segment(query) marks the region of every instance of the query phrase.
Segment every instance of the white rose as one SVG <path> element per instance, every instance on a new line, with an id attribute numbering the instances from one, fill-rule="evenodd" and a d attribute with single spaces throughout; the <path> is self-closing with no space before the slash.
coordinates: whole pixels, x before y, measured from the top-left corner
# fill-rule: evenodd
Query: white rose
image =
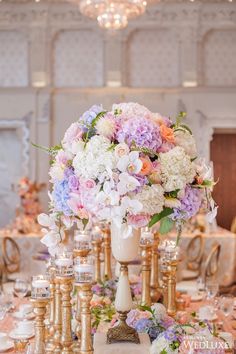
<path id="1" fill-rule="evenodd" d="M 188 154 L 191 158 L 195 158 L 197 156 L 197 152 L 196 143 L 194 137 L 187 131 L 186 131 L 179 130 L 174 132 L 175 142 L 175 144 L 181 147 L 185 150 L 186 154 Z"/>
<path id="2" fill-rule="evenodd" d="M 128 155 L 129 151 L 129 149 L 128 145 L 124 143 L 121 143 L 117 145 L 114 150 L 115 154 L 115 157 L 118 159 L 125 155 Z"/>
<path id="3" fill-rule="evenodd" d="M 64 175 L 64 170 L 60 164 L 55 163 L 50 169 L 49 174 L 53 182 L 55 180 L 61 181 L 63 179 Z"/>

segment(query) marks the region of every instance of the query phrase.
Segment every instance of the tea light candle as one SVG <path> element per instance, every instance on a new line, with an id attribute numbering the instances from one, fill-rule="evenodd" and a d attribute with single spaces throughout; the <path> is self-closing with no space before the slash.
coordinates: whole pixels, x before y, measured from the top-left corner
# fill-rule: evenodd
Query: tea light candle
<path id="1" fill-rule="evenodd" d="M 69 267 L 73 265 L 73 260 L 69 258 L 57 258 L 55 262 L 56 266 L 65 267 Z"/>
<path id="2" fill-rule="evenodd" d="M 91 239 L 90 235 L 86 234 L 81 234 L 79 233 L 75 235 L 74 240 L 77 242 L 90 242 L 91 240 Z"/>
<path id="3" fill-rule="evenodd" d="M 74 271 L 78 273 L 93 273 L 94 268 L 93 265 L 88 264 L 84 263 L 86 264 L 79 264 L 74 266 Z"/>
<path id="4" fill-rule="evenodd" d="M 32 287 L 40 289 L 44 288 L 48 288 L 50 285 L 49 281 L 48 281 L 45 279 L 39 279 L 37 280 L 33 280 L 32 285 Z"/>

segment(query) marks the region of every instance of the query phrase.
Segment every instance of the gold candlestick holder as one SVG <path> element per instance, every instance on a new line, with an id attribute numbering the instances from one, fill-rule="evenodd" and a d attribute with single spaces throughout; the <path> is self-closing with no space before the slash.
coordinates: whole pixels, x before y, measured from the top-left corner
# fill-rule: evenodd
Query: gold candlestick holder
<path id="1" fill-rule="evenodd" d="M 48 326 L 46 342 L 46 354 L 52 354 L 55 348 L 54 339 L 54 334 L 55 330 L 54 330 L 55 310 L 55 283 L 53 275 L 50 280 L 50 291 L 49 310 L 49 322 Z"/>
<path id="2" fill-rule="evenodd" d="M 73 354 L 72 347 L 73 342 L 72 338 L 71 319 L 71 312 L 72 308 L 71 301 L 71 294 L 73 287 L 72 285 L 73 281 L 73 277 L 67 277 L 63 276 L 59 277 L 58 275 L 59 282 L 60 281 L 61 300 L 61 304 L 62 310 L 61 308 L 62 320 L 61 342 L 62 351 L 61 349 L 61 354 Z"/>
<path id="3" fill-rule="evenodd" d="M 109 280 L 112 278 L 111 261 L 111 239 L 110 228 L 107 228 L 103 230 L 104 249 L 104 280 Z"/>
<path id="4" fill-rule="evenodd" d="M 178 260 L 174 259 L 176 260 L 168 260 L 167 263 L 168 270 L 167 275 L 167 312 L 169 316 L 173 317 L 175 316 L 177 311 L 176 304 L 176 274 L 177 270 Z"/>
<path id="5" fill-rule="evenodd" d="M 160 298 L 161 296 L 159 280 L 159 255 L 158 246 L 160 241 L 159 240 L 159 235 L 156 231 L 154 234 L 154 239 L 152 247 L 151 266 L 151 277 L 150 281 L 151 291 L 151 300 L 153 303 L 157 302 Z"/>
<path id="6" fill-rule="evenodd" d="M 141 269 L 142 289 L 141 300 L 141 304 L 144 305 L 150 306 L 151 304 L 150 286 L 151 266 L 151 256 L 152 244 L 148 243 L 140 244 L 142 261 Z"/>
<path id="7" fill-rule="evenodd" d="M 93 354 L 93 349 L 91 331 L 91 316 L 90 303 L 92 299 L 92 292 L 91 290 L 92 284 L 88 283 L 82 283 L 80 286 L 79 299 L 80 297 L 80 307 L 81 329 L 81 337 L 80 350 L 80 354 Z"/>
<path id="8" fill-rule="evenodd" d="M 46 309 L 49 299 L 37 299 L 31 298 L 31 301 L 33 305 L 36 318 L 35 319 L 35 344 L 34 353 L 37 354 L 44 354 L 45 352 L 45 325 L 44 320 L 45 322 Z"/>
<path id="9" fill-rule="evenodd" d="M 95 239 L 97 240 L 93 240 L 92 243 L 95 259 L 95 280 L 96 282 L 100 282 L 101 280 L 101 258 L 100 260 L 101 249 L 102 239 Z"/>
<path id="10" fill-rule="evenodd" d="M 61 352 L 61 339 L 62 325 L 62 321 L 61 302 L 61 298 L 60 279 L 57 277 L 56 276 L 54 280 L 55 284 L 55 292 L 54 296 L 55 306 L 54 325 L 53 328 L 54 334 L 53 339 L 54 349 L 54 353 L 60 354 Z"/>
<path id="11" fill-rule="evenodd" d="M 80 298 L 81 284 L 79 283 L 75 283 L 74 285 L 76 288 L 77 292 L 76 311 L 75 320 L 76 318 L 76 324 L 75 333 L 77 337 L 77 341 L 73 344 L 73 352 L 76 353 L 80 353 L 81 337 L 81 303 Z"/>

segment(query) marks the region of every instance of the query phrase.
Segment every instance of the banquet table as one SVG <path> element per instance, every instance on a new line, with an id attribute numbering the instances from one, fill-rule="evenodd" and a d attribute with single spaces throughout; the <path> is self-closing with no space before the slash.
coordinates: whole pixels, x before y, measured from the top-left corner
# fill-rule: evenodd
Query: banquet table
<path id="1" fill-rule="evenodd" d="M 40 241 L 42 234 L 40 233 L 36 233 L 22 234 L 15 232 L 7 233 L 3 230 L 0 230 L 0 244 L 2 244 L 2 241 L 5 236 L 11 237 L 15 241 L 19 247 L 21 255 L 20 273 L 25 275 L 25 276 L 29 277 L 36 274 L 44 273 L 46 269 L 45 262 L 34 259 L 34 255 L 41 251 L 45 251 L 46 249 L 44 245 Z"/>
<path id="2" fill-rule="evenodd" d="M 218 227 L 215 232 L 207 233 L 202 233 L 203 237 L 205 241 L 205 257 L 208 255 L 213 245 L 217 243 L 221 245 L 221 249 L 219 261 L 218 279 L 221 286 L 228 286 L 233 284 L 236 280 L 236 235 L 225 229 Z M 197 233 L 193 232 L 193 233 L 183 231 L 179 244 L 184 254 L 190 241 Z M 176 239 L 176 234 L 172 233 L 162 238 L 174 240 Z M 182 262 L 182 268 L 185 268 L 185 256 Z"/>
<path id="3" fill-rule="evenodd" d="M 235 321 L 231 315 L 227 320 L 226 320 L 223 314 L 219 311 L 217 311 L 217 317 L 216 323 L 222 322 L 222 332 L 228 332 L 232 334 L 233 335 L 233 339 L 236 340 L 236 330 L 232 326 Z M 11 330 L 15 327 L 15 322 L 16 320 L 10 315 L 12 314 L 8 314 L 3 321 L 0 322 L 0 332 L 4 332 L 9 334 Z M 205 302 L 201 301 L 199 302 L 191 302 L 189 307 L 187 307 L 185 311 L 189 314 L 189 318 L 191 313 L 196 311 L 197 312 L 199 308 L 200 307 L 206 304 Z M 22 299 L 14 298 L 14 303 L 17 309 L 19 305 L 23 303 L 26 303 L 30 300 L 26 299 Z M 141 352 L 136 350 L 131 346 L 128 353 L 133 354 L 139 353 Z M 119 343 L 120 349 L 127 349 L 127 344 L 125 343 Z M 100 354 L 101 353 L 100 348 L 94 348 L 94 353 L 97 354 L 96 353 Z M 113 353 L 112 348 L 111 346 L 111 351 L 107 349 L 107 353 Z M 13 353 L 14 351 L 15 350 L 11 350 L 6 353 Z M 127 352 L 123 350 L 123 354 Z M 236 311 L 234 313 L 236 316 Z M 30 340 L 33 341 L 33 339 Z M 134 347 L 136 346 L 135 344 Z"/>

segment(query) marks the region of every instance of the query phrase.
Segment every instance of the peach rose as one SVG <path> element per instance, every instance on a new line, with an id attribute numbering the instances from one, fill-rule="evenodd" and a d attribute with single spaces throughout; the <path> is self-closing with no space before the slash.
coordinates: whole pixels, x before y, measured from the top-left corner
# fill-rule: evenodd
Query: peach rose
<path id="1" fill-rule="evenodd" d="M 174 132 L 173 129 L 167 127 L 166 125 L 162 124 L 160 127 L 160 131 L 162 138 L 168 142 L 173 143 L 175 142 L 174 136 Z"/>
<path id="2" fill-rule="evenodd" d="M 142 162 L 142 167 L 140 173 L 142 175 L 149 175 L 151 172 L 153 168 L 152 163 L 148 157 L 141 157 L 140 159 Z"/>

